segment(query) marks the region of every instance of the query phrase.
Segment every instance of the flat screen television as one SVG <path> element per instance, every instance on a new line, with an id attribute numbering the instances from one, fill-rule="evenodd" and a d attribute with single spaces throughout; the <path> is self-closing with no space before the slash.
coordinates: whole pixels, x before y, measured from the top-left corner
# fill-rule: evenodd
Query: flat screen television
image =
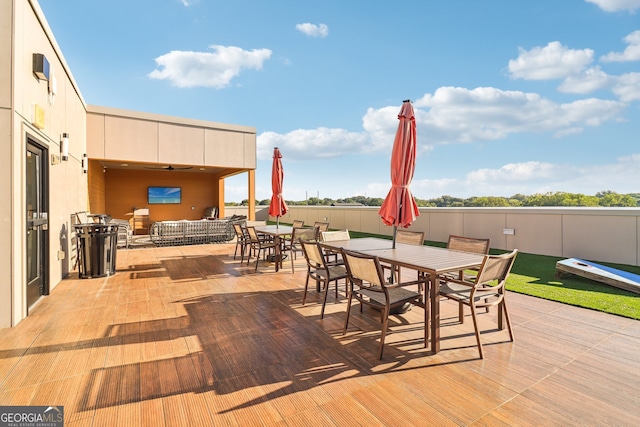
<path id="1" fill-rule="evenodd" d="M 181 204 L 181 187 L 167 187 L 150 186 L 148 189 L 148 204 Z"/>

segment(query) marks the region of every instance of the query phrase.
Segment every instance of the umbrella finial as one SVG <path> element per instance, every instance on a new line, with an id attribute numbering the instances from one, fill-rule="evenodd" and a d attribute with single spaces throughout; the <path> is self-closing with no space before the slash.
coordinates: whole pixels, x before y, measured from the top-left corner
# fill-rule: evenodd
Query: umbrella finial
<path id="1" fill-rule="evenodd" d="M 411 100 L 409 99 L 407 99 L 402 101 L 404 102 L 402 103 L 407 102 L 411 102 Z"/>

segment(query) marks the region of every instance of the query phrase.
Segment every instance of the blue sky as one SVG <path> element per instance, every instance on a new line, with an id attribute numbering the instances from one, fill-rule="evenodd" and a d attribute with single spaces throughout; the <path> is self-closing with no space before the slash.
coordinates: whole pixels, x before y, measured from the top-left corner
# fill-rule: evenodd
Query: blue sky
<path id="1" fill-rule="evenodd" d="M 526 195 L 559 191 L 593 194 L 602 190 L 640 193 L 640 0 L 536 0 L 376 1 L 212 0 L 38 0 L 88 104 L 251 126 L 257 128 L 258 160 L 256 175 L 256 198 L 269 199 L 272 147 L 280 147 L 285 172 L 284 195 L 287 200 L 304 200 L 306 196 L 337 199 L 357 195 L 384 197 L 390 188 L 390 155 L 402 100 L 411 98 L 415 108 L 419 151 L 411 190 L 417 198 Z M 247 178 L 244 174 L 226 180 L 226 202 L 246 199 Z"/>

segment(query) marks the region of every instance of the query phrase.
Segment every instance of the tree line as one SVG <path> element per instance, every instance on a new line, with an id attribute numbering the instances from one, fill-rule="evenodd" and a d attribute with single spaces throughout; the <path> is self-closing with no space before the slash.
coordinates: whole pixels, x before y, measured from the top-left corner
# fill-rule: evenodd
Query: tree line
<path id="1" fill-rule="evenodd" d="M 472 197 L 464 199 L 446 195 L 432 199 L 423 199 L 415 198 L 418 207 L 511 207 L 560 206 L 567 207 L 572 206 L 595 207 L 640 207 L 640 193 L 619 194 L 613 191 L 602 191 L 592 195 L 586 195 L 578 193 L 556 192 L 529 195 L 517 194 L 510 197 L 488 196 Z M 310 197 L 306 200 L 298 201 L 285 201 L 290 205 L 340 206 L 348 205 L 381 206 L 385 199 L 363 196 L 356 196 L 347 198 L 338 199 Z M 240 203 L 226 203 L 230 206 L 247 206 L 249 200 L 245 199 Z M 270 205 L 270 199 L 256 200 L 256 205 Z"/>

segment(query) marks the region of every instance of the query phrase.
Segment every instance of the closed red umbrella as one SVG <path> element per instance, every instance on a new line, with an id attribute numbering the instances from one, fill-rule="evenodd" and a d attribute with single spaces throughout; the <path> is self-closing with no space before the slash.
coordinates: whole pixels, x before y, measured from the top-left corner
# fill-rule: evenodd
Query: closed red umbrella
<path id="1" fill-rule="evenodd" d="M 392 186 L 379 211 L 380 216 L 385 224 L 393 226 L 393 249 L 396 245 L 396 234 L 398 225 L 407 229 L 420 213 L 409 188 L 415 169 L 417 144 L 416 137 L 416 128 L 414 111 L 410 100 L 405 100 L 398 115 L 399 123 L 393 146 L 391 160 L 391 176 Z"/>
<path id="2" fill-rule="evenodd" d="M 279 217 L 283 215 L 288 211 L 288 207 L 282 195 L 284 173 L 281 160 L 282 155 L 277 146 L 274 149 L 272 169 L 272 195 L 268 214 L 277 218 L 277 225 L 279 225 Z"/>

